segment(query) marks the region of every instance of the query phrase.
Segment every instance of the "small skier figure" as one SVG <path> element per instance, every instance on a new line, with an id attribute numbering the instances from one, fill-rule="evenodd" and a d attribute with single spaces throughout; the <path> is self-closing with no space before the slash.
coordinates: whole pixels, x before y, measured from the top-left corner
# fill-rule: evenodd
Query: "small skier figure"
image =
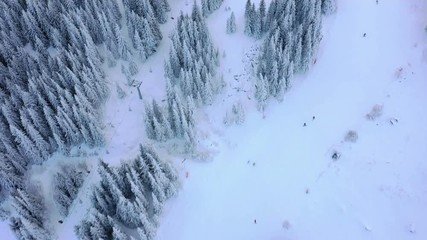
<path id="1" fill-rule="evenodd" d="M 303 127 L 306 127 L 307 126 L 305 122 L 303 125 Z"/>
<path id="2" fill-rule="evenodd" d="M 365 34 L 364 32 L 363 37 L 366 37 L 366 33 Z"/>
<path id="3" fill-rule="evenodd" d="M 257 224 L 257 222 L 255 218 L 254 220 L 254 224 Z"/>
<path id="4" fill-rule="evenodd" d="M 315 120 L 315 116 L 314 117 L 313 115 L 312 120 Z"/>

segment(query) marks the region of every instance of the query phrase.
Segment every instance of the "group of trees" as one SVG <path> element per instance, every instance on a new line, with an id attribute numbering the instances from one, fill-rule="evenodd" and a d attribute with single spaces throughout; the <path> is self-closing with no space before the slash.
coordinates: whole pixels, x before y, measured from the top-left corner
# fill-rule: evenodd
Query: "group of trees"
<path id="1" fill-rule="evenodd" d="M 189 97 L 183 101 L 178 89 L 174 88 L 168 80 L 167 85 L 167 105 L 164 107 L 159 106 L 157 102 L 153 100 L 151 105 L 146 103 L 145 110 L 145 124 L 147 136 L 151 139 L 159 141 L 165 141 L 174 138 L 183 139 L 185 144 L 185 149 L 189 152 L 193 149 L 195 142 L 195 135 L 194 131 L 195 121 L 193 115 L 195 107 L 193 100 Z"/>
<path id="2" fill-rule="evenodd" d="M 202 13 L 204 17 L 206 17 L 214 11 L 218 9 L 220 7 L 224 0 L 202 0 L 201 3 L 202 9 Z"/>
<path id="3" fill-rule="evenodd" d="M 65 151 L 70 146 L 85 142 L 90 145 L 99 145 L 103 143 L 98 108 L 108 94 L 108 90 L 101 67 L 101 58 L 88 26 L 83 23 L 91 12 L 89 3 L 82 4 L 79 8 L 71 2 L 69 8 L 61 1 L 52 1 L 0 1 L 0 27 L 1 31 L 0 48 L 0 157 L 0 183 L 4 188 L 11 189 L 22 186 L 22 178 L 29 164 L 40 163 L 54 151 L 59 150 Z M 106 6 L 112 1 L 105 1 Z"/>
<path id="4" fill-rule="evenodd" d="M 197 4 L 195 3 L 192 10 L 191 16 L 181 13 L 177 20 L 177 27 L 171 37 L 172 45 L 169 54 L 169 58 L 165 63 L 165 75 L 167 83 L 167 100 L 165 108 L 160 106 L 154 99 L 151 104 L 146 104 L 145 111 L 145 123 L 147 135 L 149 138 L 160 141 L 165 141 L 169 139 L 176 138 L 184 139 L 187 152 L 193 148 L 195 140 L 194 133 L 194 122 L 193 113 L 195 105 L 208 104 L 212 102 L 215 94 L 219 93 L 221 86 L 220 80 L 215 77 L 216 69 L 219 64 L 219 51 L 215 49 L 212 42 L 206 25 L 203 17 Z M 207 1 L 210 3 L 221 4 L 214 1 Z"/>
<path id="5" fill-rule="evenodd" d="M 251 36 L 257 38 L 261 38 L 264 33 L 268 30 L 268 26 L 266 24 L 266 7 L 265 0 L 261 0 L 260 4 L 259 9 L 256 9 L 255 3 L 252 3 L 251 0 L 247 0 L 245 8 L 245 27 L 244 32 L 249 36 Z"/>
<path id="6" fill-rule="evenodd" d="M 16 237 L 20 240 L 27 240 L 32 239 L 36 240 L 40 239 L 44 239 L 48 240 L 53 238 L 47 227 L 45 219 L 46 217 L 46 207 L 43 198 L 37 191 L 38 190 L 33 188 L 31 192 L 28 187 L 27 189 L 17 189 L 14 193 L 12 197 L 12 205 L 16 213 L 15 216 L 11 217 L 11 221 L 10 226 Z"/>
<path id="7" fill-rule="evenodd" d="M 45 228 L 43 205 L 43 198 L 35 193 L 24 190 L 25 174 L 30 165 L 41 163 L 57 150 L 66 153 L 74 146 L 84 144 L 91 146 L 99 146 L 104 144 L 102 120 L 100 110 L 110 91 L 105 76 L 103 63 L 107 60 L 109 67 L 118 59 L 131 61 L 129 71 L 135 72 L 135 59 L 144 60 L 155 52 L 162 36 L 158 25 L 167 21 L 166 14 L 170 9 L 167 0 L 107 0 L 99 1 L 46 0 L 42 1 L 0 1 L 0 189 L 12 193 L 15 210 L 11 219 L 11 227 L 19 239 L 51 239 Z M 74 170 L 59 173 L 55 176 L 54 199 L 62 215 L 67 215 L 69 207 L 82 183 L 82 176 Z"/>
<path id="8" fill-rule="evenodd" d="M 291 0 L 273 0 L 270 5 L 267 12 L 265 13 L 264 1 L 261 0 L 260 9 L 255 11 L 254 5 L 248 0 L 246 11 L 246 23 L 249 35 L 258 37 L 267 32 L 267 34 L 260 52 L 258 64 L 256 68 L 256 98 L 258 101 L 258 107 L 262 112 L 265 107 L 268 97 L 274 97 L 280 100 L 290 85 L 290 80 L 295 73 L 304 72 L 308 70 L 311 64 L 313 64 L 315 55 L 321 39 L 321 27 L 322 21 L 321 17 L 322 9 L 322 0 L 305 0 L 301 1 Z M 251 23 L 258 23 L 259 21 L 260 26 L 255 26 Z"/>
<path id="9" fill-rule="evenodd" d="M 69 212 L 69 208 L 73 202 L 76 198 L 79 191 L 87 175 L 86 166 L 72 165 L 63 165 L 60 169 L 54 176 L 53 181 L 53 198 L 56 205 L 60 214 L 64 217 L 68 216 Z"/>
<path id="10" fill-rule="evenodd" d="M 140 59 L 143 61 L 155 52 L 158 45 L 162 38 L 162 35 L 159 27 L 159 23 L 165 23 L 167 19 L 166 16 L 166 12 L 170 11 L 170 6 L 166 0 L 123 0 L 125 11 L 127 29 L 134 51 L 128 46 L 125 39 L 120 31 L 119 26 L 117 22 L 111 29 L 114 37 L 107 42 L 112 42 L 112 46 L 107 48 L 112 50 L 111 52 L 115 58 L 119 57 L 125 60 L 128 60 L 132 54 L 132 52 L 136 52 Z M 114 45 L 117 41 L 117 47 Z"/>
<path id="11" fill-rule="evenodd" d="M 44 1 L 0 1 L 0 8 L 0 160 L 0 185 L 8 190 L 22 186 L 22 177 L 30 164 L 40 163 L 56 150 L 67 152 L 70 147 L 84 143 L 91 146 L 102 145 L 104 141 L 99 109 L 109 93 L 102 66 L 105 59 L 129 59 L 135 51 L 143 60 L 153 53 L 162 37 L 158 24 L 166 21 L 165 12 L 170 9 L 166 0 L 123 0 L 124 13 L 120 9 L 118 0 L 94 1 L 69 1 L 48 0 Z M 123 34 L 129 32 L 130 46 Z M 120 24 L 124 14 L 126 21 L 126 25 Z"/>
<path id="12" fill-rule="evenodd" d="M 123 163 L 117 168 L 111 167 L 101 160 L 99 164 L 99 173 L 101 177 L 100 184 L 94 190 L 92 197 L 92 206 L 87 216 L 75 229 L 77 236 L 81 239 L 112 239 L 123 240 L 128 239 L 132 236 L 138 236 L 139 239 L 153 239 L 159 215 L 162 210 L 162 205 L 165 201 L 176 193 L 178 176 L 170 164 L 161 160 L 154 150 L 150 147 L 140 146 L 140 154 L 136 159 L 130 162 Z M 123 234 L 125 229 L 128 234 Z"/>
<path id="13" fill-rule="evenodd" d="M 232 107 L 231 111 L 227 111 L 225 116 L 223 120 L 224 125 L 229 126 L 233 124 L 235 124 L 239 125 L 244 123 L 245 119 L 245 112 L 243 106 L 241 102 L 239 102 L 237 103 L 232 105 Z"/>
<path id="14" fill-rule="evenodd" d="M 192 11 L 191 16 L 182 14 L 178 17 L 176 29 L 171 37 L 172 41 L 172 45 L 169 54 L 169 58 L 165 63 L 165 74 L 174 86 L 178 86 L 184 96 L 189 96 L 194 99 L 196 104 L 208 104 L 212 102 L 214 94 L 216 94 L 220 88 L 218 79 L 215 77 L 216 69 L 219 64 L 219 50 L 214 48 L 209 32 L 204 19 L 197 4 L 195 3 Z"/>

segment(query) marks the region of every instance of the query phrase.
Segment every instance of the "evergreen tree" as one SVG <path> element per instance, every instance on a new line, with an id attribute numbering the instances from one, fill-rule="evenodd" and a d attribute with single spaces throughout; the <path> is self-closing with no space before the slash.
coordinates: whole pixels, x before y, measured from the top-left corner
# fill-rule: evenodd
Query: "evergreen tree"
<path id="1" fill-rule="evenodd" d="M 224 0 L 202 0 L 201 5 L 202 3 L 202 12 L 204 17 L 206 17 L 211 13 L 216 10 L 220 7 L 223 1 Z"/>
<path id="2" fill-rule="evenodd" d="M 11 226 L 12 230 L 13 230 L 18 238 L 23 239 L 51 239 L 50 235 L 46 229 L 45 222 L 45 208 L 44 203 L 42 197 L 35 192 L 30 193 L 22 189 L 17 189 L 13 197 L 12 205 L 17 213 L 19 217 L 10 219 L 12 223 Z"/>
<path id="3" fill-rule="evenodd" d="M 77 234 L 80 239 L 122 239 L 125 235 L 122 234 L 123 226 L 129 229 L 136 230 L 143 239 L 153 239 L 155 232 L 155 224 L 162 209 L 162 203 L 176 193 L 177 183 L 178 177 L 176 172 L 169 163 L 162 161 L 154 149 L 141 145 L 139 156 L 129 163 L 124 163 L 118 168 L 111 167 L 100 160 L 99 169 L 101 180 L 100 185 L 95 188 L 92 200 L 93 208 L 90 212 L 75 229 Z M 15 225 L 20 225 L 17 221 Z"/>
<path id="4" fill-rule="evenodd" d="M 259 9 L 260 31 L 261 34 L 265 33 L 266 29 L 265 23 L 266 19 L 266 9 L 265 0 L 261 0 Z"/>
<path id="5" fill-rule="evenodd" d="M 245 8 L 245 28 L 244 32 L 249 36 L 251 36 L 253 35 L 253 31 L 254 19 L 254 13 L 252 8 L 252 4 L 250 0 L 247 0 Z"/>
<path id="6" fill-rule="evenodd" d="M 257 80 L 256 89 L 256 96 L 258 103 L 257 108 L 258 106 L 258 110 L 264 113 L 267 102 L 268 94 L 267 83 L 265 77 L 262 75 L 261 74 Z"/>
<path id="7" fill-rule="evenodd" d="M 321 0 L 321 9 L 322 13 L 326 15 L 330 15 L 336 12 L 337 5 L 336 0 Z"/>
<path id="8" fill-rule="evenodd" d="M 260 9 L 256 14 L 258 18 L 265 19 L 264 30 L 261 30 L 261 34 L 268 30 L 267 36 L 262 47 L 256 71 L 257 75 L 257 90 L 255 95 L 259 102 L 259 108 L 263 109 L 265 98 L 262 89 L 267 89 L 267 98 L 271 96 L 281 100 L 286 90 L 289 88 L 291 79 L 295 73 L 307 71 L 312 63 L 321 39 L 321 16 L 322 4 L 321 0 L 311 0 L 297 1 L 293 0 L 283 1 L 272 0 L 265 18 L 260 16 L 265 12 L 263 0 L 260 5 Z M 249 17 L 245 18 L 247 23 L 246 34 L 257 37 L 256 31 L 258 27 L 257 25 L 251 25 L 252 22 Z M 245 16 L 249 16 L 254 12 L 255 6 L 248 1 Z"/>
<path id="9" fill-rule="evenodd" d="M 129 66 L 129 71 L 131 76 L 135 76 L 138 72 L 138 68 L 136 63 L 134 61 L 130 61 Z"/>
<path id="10" fill-rule="evenodd" d="M 227 20 L 227 33 L 231 34 L 232 33 L 236 32 L 236 23 L 234 12 L 232 12 L 230 16 Z"/>
<path id="11" fill-rule="evenodd" d="M 140 212 L 131 201 L 123 197 L 120 197 L 117 207 L 117 210 L 116 215 L 119 221 L 124 224 L 128 227 L 133 228 L 140 226 L 141 224 L 139 217 Z"/>
<path id="12" fill-rule="evenodd" d="M 112 233 L 113 240 L 127 240 L 129 239 L 127 235 L 123 233 L 120 229 L 115 226 L 113 226 L 113 235 Z"/>
<path id="13" fill-rule="evenodd" d="M 302 71 L 304 71 L 304 72 L 308 70 L 311 64 L 312 58 L 312 52 L 313 52 L 312 48 L 312 44 L 311 31 L 312 27 L 311 24 L 305 33 L 303 39 L 303 43 L 302 47 L 303 51 L 302 50 L 301 65 Z"/>
<path id="14" fill-rule="evenodd" d="M 77 166 L 63 166 L 59 172 L 54 175 L 53 187 L 54 191 L 53 194 L 54 200 L 56 204 L 61 215 L 65 217 L 68 215 L 68 210 L 70 206 L 74 200 L 77 196 L 79 188 L 81 187 L 84 181 L 85 173 L 84 168 L 79 170 Z"/>

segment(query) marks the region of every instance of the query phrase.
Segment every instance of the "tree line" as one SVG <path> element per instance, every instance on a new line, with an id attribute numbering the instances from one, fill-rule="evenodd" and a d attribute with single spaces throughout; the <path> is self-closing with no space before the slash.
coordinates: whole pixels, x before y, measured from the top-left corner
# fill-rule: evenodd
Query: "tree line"
<path id="1" fill-rule="evenodd" d="M 261 49 L 255 71 L 256 75 L 256 81 L 255 85 L 256 89 L 255 96 L 258 102 L 258 106 L 259 110 L 264 111 L 267 100 L 272 97 L 282 100 L 284 94 L 289 88 L 291 84 L 290 82 L 294 74 L 306 72 L 315 61 L 315 58 L 319 44 L 322 38 L 321 32 L 322 20 L 322 13 L 329 14 L 335 11 L 335 0 L 305 0 L 301 1 L 291 0 L 273 0 L 270 4 L 267 11 L 266 5 L 264 0 L 260 2 L 259 8 L 256 8 L 255 4 L 247 0 L 245 11 L 245 33 L 250 36 L 257 38 L 265 37 Z"/>

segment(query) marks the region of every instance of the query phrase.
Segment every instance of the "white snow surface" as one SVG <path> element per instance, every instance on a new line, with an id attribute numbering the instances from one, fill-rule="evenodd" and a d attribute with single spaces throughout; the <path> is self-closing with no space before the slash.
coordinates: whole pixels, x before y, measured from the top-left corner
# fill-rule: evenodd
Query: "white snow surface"
<path id="1" fill-rule="evenodd" d="M 167 204 L 157 235 L 158 240 L 222 239 L 427 239 L 427 110 L 426 106 L 427 74 L 427 37 L 423 29 L 427 21 L 427 1 L 380 0 L 378 6 L 374 0 L 339 0 L 337 13 L 324 19 L 324 35 L 315 64 L 307 74 L 295 78 L 291 89 L 281 103 L 271 102 L 264 120 L 244 94 L 230 97 L 223 95 L 208 109 L 205 124 L 206 142 L 211 142 L 216 153 L 211 162 L 175 161 L 183 173 L 188 171 L 188 177 L 183 179 L 183 187 L 178 196 Z M 214 41 L 221 50 L 225 50 L 227 56 L 221 61 L 227 83 L 234 82 L 232 75 L 241 73 L 243 53 L 249 51 L 250 42 L 243 34 L 243 1 L 226 1 L 220 9 L 211 15 L 208 21 Z M 245 101 L 247 120 L 245 124 L 223 130 L 221 123 L 223 112 L 236 100 Z M 230 6 L 237 16 L 238 34 L 225 36 L 226 6 Z M 383 115 L 372 121 L 364 117 L 376 103 L 383 106 Z M 348 130 L 355 130 L 360 138 L 353 143 L 343 141 Z M 337 150 L 342 156 L 335 161 L 330 157 Z M 229 67 L 233 73 L 226 75 Z"/>
<path id="2" fill-rule="evenodd" d="M 427 75 L 427 34 L 424 30 L 427 20 L 427 0 L 379 0 L 378 6 L 375 0 L 338 0 L 338 12 L 323 19 L 323 39 L 314 64 L 308 73 L 295 76 L 292 87 L 282 102 L 271 100 L 264 117 L 256 110 L 250 71 L 251 58 L 255 56 L 257 46 L 263 41 L 255 41 L 243 34 L 245 1 L 225 0 L 221 7 L 207 18 L 212 38 L 221 53 L 219 77 L 222 73 L 228 86 L 212 105 L 201 108 L 197 114 L 198 154 L 193 157 L 171 153 L 165 144 L 160 149 L 160 154 L 174 163 L 181 176 L 182 188 L 177 196 L 168 201 L 164 209 L 157 235 L 157 240 L 240 239 L 299 239 L 303 240 L 318 239 L 427 239 Z M 117 68 L 107 70 L 113 92 L 104 109 L 107 146 L 103 148 L 74 150 L 74 157 L 54 156 L 42 165 L 32 168 L 33 179 L 41 183 L 48 202 L 48 214 L 58 239 L 75 239 L 74 226 L 85 216 L 92 187 L 99 178 L 96 172 L 97 160 L 101 158 L 113 165 L 136 157 L 140 143 L 150 143 L 144 134 L 143 101 L 139 99 L 136 88 L 126 86 L 126 81 L 121 73 L 119 61 Z M 141 88 L 146 102 L 154 98 L 160 101 L 165 98 L 165 81 L 163 75 L 163 63 L 169 51 L 170 41 L 167 36 L 173 30 L 179 11 L 190 12 L 193 0 L 175 0 L 170 2 L 172 9 L 168 23 L 161 26 L 164 38 L 157 52 L 143 64 L 135 80 L 144 81 Z M 61 163 L 84 159 L 88 161 L 91 172 L 63 224 L 56 223 L 60 218 L 53 206 L 51 190 L 51 177 Z M 240 101 L 246 110 L 246 121 L 243 125 L 227 127 L 223 125 L 224 113 Z M 226 20 L 231 14 L 225 7 L 230 7 L 236 16 L 237 33 L 226 35 Z M 365 117 L 376 104 L 383 106 L 382 116 L 370 121 Z M 1 239 L 13 239 L 7 222 L 0 222 Z M 344 138 L 349 129 L 358 132 L 357 142 L 345 142 Z M 127 98 L 118 99 L 115 89 L 116 81 L 128 93 Z M 334 161 L 331 157 L 335 150 L 340 153 L 340 158 Z"/>

